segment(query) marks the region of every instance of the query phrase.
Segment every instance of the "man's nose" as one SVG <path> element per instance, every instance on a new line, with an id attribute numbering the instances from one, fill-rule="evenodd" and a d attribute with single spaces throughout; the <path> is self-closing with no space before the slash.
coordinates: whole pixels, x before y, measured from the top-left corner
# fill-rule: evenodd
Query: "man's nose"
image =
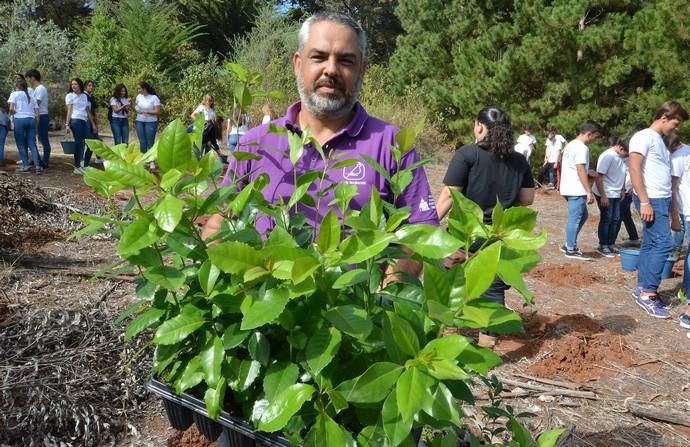
<path id="1" fill-rule="evenodd" d="M 338 66 L 337 61 L 335 57 L 329 57 L 325 62 L 324 70 L 323 71 L 326 76 L 332 77 L 336 75 L 338 71 Z"/>

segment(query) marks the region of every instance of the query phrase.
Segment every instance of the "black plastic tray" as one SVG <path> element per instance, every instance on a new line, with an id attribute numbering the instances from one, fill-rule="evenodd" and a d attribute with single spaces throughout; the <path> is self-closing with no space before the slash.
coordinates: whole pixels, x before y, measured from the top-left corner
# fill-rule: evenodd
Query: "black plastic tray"
<path id="1" fill-rule="evenodd" d="M 161 397 L 165 400 L 166 413 L 172 426 L 180 431 L 189 427 L 194 420 L 199 431 L 212 442 L 218 440 L 217 444 L 225 444 L 231 447 L 250 447 L 254 445 L 269 447 L 291 447 L 290 443 L 285 439 L 279 436 L 255 431 L 251 424 L 222 410 L 217 422 L 210 419 L 203 401 L 188 394 L 179 395 L 175 393 L 174 389 L 152 377 L 144 386 L 147 390 Z M 219 436 L 224 431 L 223 436 Z"/>

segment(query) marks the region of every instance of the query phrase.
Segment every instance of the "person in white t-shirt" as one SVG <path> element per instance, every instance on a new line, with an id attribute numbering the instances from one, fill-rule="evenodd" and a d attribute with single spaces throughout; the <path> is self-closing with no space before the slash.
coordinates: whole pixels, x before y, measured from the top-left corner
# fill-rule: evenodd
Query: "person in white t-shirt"
<path id="1" fill-rule="evenodd" d="M 190 117 L 195 120 L 198 114 L 203 113 L 204 115 L 204 128 L 202 138 L 202 146 L 201 155 L 205 154 L 210 149 L 214 150 L 221 160 L 225 159 L 216 140 L 218 118 L 215 111 L 215 101 L 213 96 L 209 94 L 206 94 L 202 101 L 192 113 Z"/>
<path id="2" fill-rule="evenodd" d="M 85 166 L 85 156 L 86 150 L 85 139 L 92 133 L 98 133 L 97 127 L 89 99 L 88 95 L 84 91 L 84 84 L 82 80 L 78 78 L 71 79 L 71 92 L 67 94 L 65 98 L 66 110 L 66 116 L 65 120 L 66 126 L 65 136 L 72 134 L 75 142 L 74 165 L 74 169 L 73 173 L 78 175 L 83 174 Z"/>
<path id="3" fill-rule="evenodd" d="M 563 147 L 566 142 L 565 138 L 561 135 L 556 133 L 556 128 L 550 128 L 545 143 L 545 150 L 544 163 L 539 173 L 540 182 L 548 175 L 548 185 L 551 189 L 556 187 L 557 172 Z"/>
<path id="4" fill-rule="evenodd" d="M 34 98 L 29 94 L 27 81 L 20 79 L 15 82 L 15 91 L 12 92 L 7 100 L 10 113 L 14 116 L 14 132 L 15 140 L 22 162 L 22 166 L 15 171 L 18 173 L 31 173 L 31 168 L 29 162 L 27 148 L 31 150 L 32 155 L 35 166 L 35 172 L 40 175 L 43 171 L 36 143 L 36 128 L 38 117 L 38 106 Z"/>
<path id="5" fill-rule="evenodd" d="M 262 105 L 262 111 L 263 115 L 262 120 L 262 124 L 267 124 L 277 118 L 277 116 L 270 104 L 266 103 Z"/>
<path id="6" fill-rule="evenodd" d="M 143 81 L 138 84 L 139 94 L 136 96 L 134 109 L 137 113 L 136 120 L 136 128 L 137 134 L 140 144 L 140 152 L 145 153 L 153 146 L 158 128 L 158 117 L 160 113 L 161 104 L 160 100 L 152 86 L 148 83 Z M 155 162 L 151 161 L 149 166 L 151 169 L 155 168 Z"/>
<path id="7" fill-rule="evenodd" d="M 114 144 L 129 144 L 129 119 L 130 101 L 127 88 L 125 85 L 120 83 L 115 86 L 111 97 L 109 103 L 111 110 L 111 115 L 110 122 L 114 140 Z"/>
<path id="8" fill-rule="evenodd" d="M 523 130 L 524 133 L 518 137 L 515 147 L 515 151 L 522 154 L 527 160 L 529 164 L 531 160 L 531 156 L 535 150 L 537 141 L 535 137 L 531 134 L 529 128 L 525 127 Z"/>
<path id="9" fill-rule="evenodd" d="M 643 234 L 639 258 L 637 285 L 633 292 L 635 302 L 650 315 L 657 318 L 669 318 L 669 312 L 665 305 L 658 299 L 657 290 L 662 278 L 662 274 L 667 257 L 673 248 L 671 233 L 672 223 L 675 230 L 680 229 L 677 219 L 673 219 L 672 179 L 670 153 L 661 137 L 673 134 L 683 121 L 688 120 L 688 113 L 677 101 L 666 101 L 655 114 L 653 123 L 646 129 L 641 130 L 632 137 L 629 144 L 630 154 L 629 171 L 635 194 L 633 200 L 639 211 L 643 225 Z"/>
<path id="10" fill-rule="evenodd" d="M 626 143 L 617 137 L 609 137 L 609 143 L 610 147 L 599 156 L 597 163 L 596 176 L 593 191 L 600 213 L 600 218 L 598 226 L 599 252 L 606 257 L 614 257 L 619 254 L 618 249 L 614 246 L 620 224 L 620 202 L 624 193 L 627 168 L 624 159 L 628 157 L 628 151 Z"/>
<path id="11" fill-rule="evenodd" d="M 674 135 L 666 142 L 668 147 L 677 149 L 671 154 L 672 170 L 672 181 L 676 206 L 673 208 L 678 212 L 682 229 L 685 230 L 690 228 L 690 146 L 684 144 Z M 685 256 L 682 287 L 686 297 L 686 311 L 679 316 L 679 322 L 682 328 L 690 329 L 690 249 Z M 684 239 L 685 231 L 680 232 L 680 242 L 681 248 Z"/>
<path id="12" fill-rule="evenodd" d="M 25 77 L 27 81 L 31 86 L 30 93 L 33 89 L 33 95 L 39 108 L 38 129 L 37 127 L 38 138 L 43 149 L 43 155 L 40 160 L 44 169 L 48 167 L 51 151 L 49 136 L 49 124 L 50 120 L 48 108 L 49 101 L 48 90 L 41 82 L 41 75 L 39 71 L 35 69 L 31 69 L 26 72 Z"/>
<path id="13" fill-rule="evenodd" d="M 602 130 L 598 124 L 587 120 L 579 128 L 578 136 L 567 145 L 563 151 L 562 160 L 562 167 L 560 187 L 560 193 L 568 203 L 568 215 L 565 230 L 565 244 L 560 248 L 567 258 L 589 260 L 577 246 L 577 237 L 588 216 L 587 205 L 594 202 L 588 176 L 590 155 L 588 146 L 601 136 Z"/>
<path id="14" fill-rule="evenodd" d="M 231 153 L 235 150 L 239 142 L 240 137 L 247 133 L 249 130 L 249 126 L 251 119 L 248 114 L 237 109 L 233 111 L 232 118 L 228 120 L 226 130 L 228 141 L 228 147 Z"/>

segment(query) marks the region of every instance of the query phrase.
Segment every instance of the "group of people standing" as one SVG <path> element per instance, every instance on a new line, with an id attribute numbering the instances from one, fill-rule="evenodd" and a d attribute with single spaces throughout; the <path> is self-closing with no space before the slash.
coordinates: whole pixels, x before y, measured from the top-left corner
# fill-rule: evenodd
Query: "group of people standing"
<path id="1" fill-rule="evenodd" d="M 660 284 L 665 263 L 673 251 L 680 248 L 690 211 L 690 147 L 683 145 L 674 133 L 688 117 L 688 113 L 677 101 L 667 101 L 656 111 L 651 124 L 637 131 L 628 142 L 612 137 L 609 141 L 609 148 L 599 156 L 595 172 L 589 170 L 590 158 L 589 145 L 603 134 L 601 127 L 594 122 L 586 122 L 581 126 L 577 137 L 564 147 L 561 162 L 560 193 L 568 203 L 568 216 L 565 228 L 565 242 L 561 249 L 567 258 L 592 261 L 577 247 L 577 238 L 588 217 L 587 205 L 596 201 L 600 211 L 597 251 L 606 257 L 615 257 L 620 253 L 615 244 L 622 222 L 626 225 L 630 241 L 638 241 L 638 233 L 629 211 L 631 202 L 639 212 L 642 228 L 637 284 L 632 293 L 635 303 L 651 316 L 664 319 L 670 317 L 670 304 L 659 297 L 657 291 Z M 686 296 L 690 291 L 690 260 L 686 254 L 683 287 Z M 690 329 L 690 304 L 685 312 L 678 317 L 682 327 Z M 674 244 L 674 231 L 677 240 Z"/>
<path id="2" fill-rule="evenodd" d="M 37 69 L 31 69 L 24 74 L 16 73 L 14 79 L 14 90 L 7 99 L 9 114 L 0 108 L 0 166 L 4 166 L 4 149 L 7 132 L 13 128 L 21 163 L 16 172 L 22 174 L 34 173 L 41 174 L 49 167 L 51 148 L 48 131 L 50 122 L 48 89 L 41 83 L 41 74 Z M 161 103 L 154 89 L 145 81 L 138 84 L 138 94 L 132 104 L 127 89 L 123 84 L 116 85 L 108 104 L 110 109 L 108 116 L 115 144 L 129 143 L 129 114 L 132 107 L 136 113 L 135 123 L 141 151 L 145 152 L 153 146 L 158 127 L 158 119 Z M 96 113 L 98 103 L 94 95 L 96 84 L 93 80 L 82 81 L 79 77 L 70 80 L 70 88 L 65 97 L 66 114 L 65 119 L 65 137 L 72 137 L 74 141 L 74 174 L 81 174 L 90 163 L 92 154 L 85 144 L 86 139 L 100 139 L 98 117 Z M 41 144 L 43 151 L 39 153 L 37 141 Z"/>

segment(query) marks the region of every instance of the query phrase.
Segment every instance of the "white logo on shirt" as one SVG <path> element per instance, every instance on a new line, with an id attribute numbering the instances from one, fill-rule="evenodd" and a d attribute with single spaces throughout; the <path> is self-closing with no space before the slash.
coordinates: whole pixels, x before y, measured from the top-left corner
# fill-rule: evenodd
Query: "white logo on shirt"
<path id="1" fill-rule="evenodd" d="M 343 176 L 345 180 L 351 182 L 355 182 L 363 180 L 365 176 L 365 165 L 361 162 L 357 162 L 356 166 L 347 166 L 343 168 Z"/>
<path id="2" fill-rule="evenodd" d="M 430 210 L 431 209 L 428 203 L 425 199 L 422 198 L 420 201 L 419 206 L 419 210 L 425 212 Z"/>

